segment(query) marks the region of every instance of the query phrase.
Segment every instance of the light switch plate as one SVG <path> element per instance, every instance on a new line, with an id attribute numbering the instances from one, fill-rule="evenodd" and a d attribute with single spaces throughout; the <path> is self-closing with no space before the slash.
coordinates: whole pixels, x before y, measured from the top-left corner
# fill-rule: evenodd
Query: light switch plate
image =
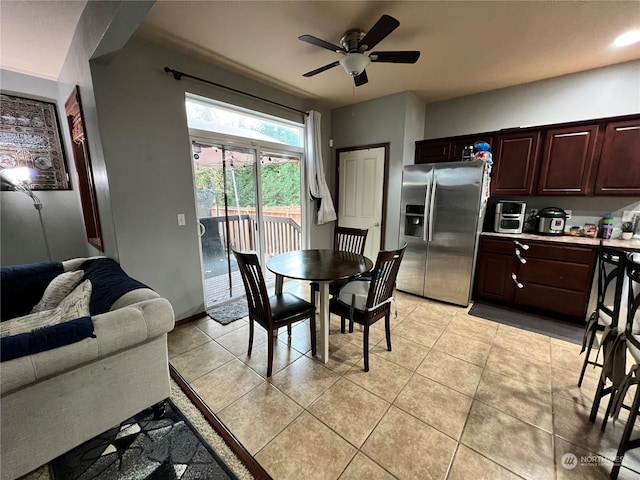
<path id="1" fill-rule="evenodd" d="M 178 226 L 185 226 L 186 224 L 185 214 L 177 214 L 177 218 Z"/>

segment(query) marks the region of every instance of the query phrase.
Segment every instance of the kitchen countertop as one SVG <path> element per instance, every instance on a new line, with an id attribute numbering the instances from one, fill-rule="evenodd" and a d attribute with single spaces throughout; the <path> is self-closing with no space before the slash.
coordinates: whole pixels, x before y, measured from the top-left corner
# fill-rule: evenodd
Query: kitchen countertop
<path id="1" fill-rule="evenodd" d="M 602 244 L 603 246 L 635 251 L 640 251 L 640 239 L 635 239 L 628 240 L 616 239 L 605 240 L 600 238 L 592 238 L 567 235 L 560 236 L 540 235 L 530 233 L 512 234 L 488 232 L 481 232 L 482 236 L 494 237 L 510 239 L 543 241 L 546 242 L 568 244 L 590 246 L 597 247 Z"/>

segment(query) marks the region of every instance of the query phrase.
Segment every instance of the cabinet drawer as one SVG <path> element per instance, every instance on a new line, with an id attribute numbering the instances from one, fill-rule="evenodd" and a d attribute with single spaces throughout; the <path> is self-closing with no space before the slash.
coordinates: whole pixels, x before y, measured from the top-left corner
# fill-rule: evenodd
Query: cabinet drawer
<path id="1" fill-rule="evenodd" d="M 519 265 L 517 275 L 520 282 L 526 286 L 533 283 L 547 286 L 576 291 L 584 293 L 589 291 L 591 280 L 592 269 L 590 265 L 585 264 L 562 262 L 555 260 L 542 259 L 538 258 L 529 258 L 526 264 Z"/>
<path id="2" fill-rule="evenodd" d="M 585 317 L 588 297 L 583 292 L 579 292 L 542 285 L 534 284 L 527 284 L 521 289 L 517 289 L 515 296 L 515 303 L 521 306 L 525 306 L 558 314 L 566 315 L 582 321 Z"/>
<path id="3" fill-rule="evenodd" d="M 514 249 L 515 245 L 512 240 L 504 240 L 500 239 L 492 238 L 481 237 L 479 248 L 480 253 L 495 253 L 509 255 L 513 255 L 515 250 Z"/>
<path id="4" fill-rule="evenodd" d="M 596 250 L 588 247 L 581 247 L 566 245 L 554 245 L 547 243 L 522 241 L 523 244 L 527 244 L 530 248 L 523 252 L 522 255 L 525 258 L 542 258 L 550 260 L 557 260 L 575 263 L 580 263 L 588 265 L 592 265 L 595 260 Z"/>

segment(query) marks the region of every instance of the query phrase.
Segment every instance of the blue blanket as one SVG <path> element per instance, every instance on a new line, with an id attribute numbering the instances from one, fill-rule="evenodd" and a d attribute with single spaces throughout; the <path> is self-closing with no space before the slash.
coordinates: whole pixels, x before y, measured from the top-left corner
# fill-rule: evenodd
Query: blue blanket
<path id="1" fill-rule="evenodd" d="M 10 266 L 0 268 L 1 321 L 29 314 L 32 309 L 42 297 L 47 286 L 55 277 L 63 273 L 63 265 L 59 262 L 42 262 L 40 263 Z"/>
<path id="2" fill-rule="evenodd" d="M 0 353 L 0 362 L 3 362 L 30 355 L 46 351 L 78 342 L 86 338 L 95 337 L 93 322 L 90 317 L 82 317 L 70 321 L 46 327 L 40 328 L 30 332 L 7 337 L 1 338 Z"/>
<path id="3" fill-rule="evenodd" d="M 130 277 L 126 274 L 115 260 L 108 258 L 99 258 L 85 261 L 81 267 L 85 272 L 84 280 L 89 279 L 92 284 L 92 292 L 90 304 L 90 312 L 92 316 L 107 312 L 112 306 L 121 296 L 130 291 L 142 288 L 148 288 L 146 285 Z"/>
<path id="4" fill-rule="evenodd" d="M 2 321 L 29 314 L 34 305 L 40 300 L 47 286 L 55 277 L 63 272 L 62 262 L 45 262 L 41 263 L 0 268 L 2 304 Z M 27 333 L 0 338 L 0 361 L 3 362 L 24 356 L 31 355 L 74 343 L 90 337 L 95 337 L 93 322 L 90 315 L 50 326 L 39 328 Z M 89 308 L 91 316 L 108 312 L 117 299 L 129 291 L 141 288 L 148 288 L 145 284 L 133 279 L 126 274 L 115 260 L 107 258 L 85 260 L 81 267 L 86 272 L 82 280 L 91 280 L 92 290 Z"/>

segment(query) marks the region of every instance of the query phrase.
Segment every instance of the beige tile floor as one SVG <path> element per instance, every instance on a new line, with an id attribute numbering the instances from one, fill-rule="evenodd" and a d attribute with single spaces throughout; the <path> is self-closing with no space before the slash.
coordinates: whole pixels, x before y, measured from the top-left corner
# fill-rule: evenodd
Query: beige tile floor
<path id="1" fill-rule="evenodd" d="M 386 350 L 383 321 L 371 328 L 370 372 L 364 373 L 360 330 L 341 335 L 338 318 L 331 316 L 330 361 L 324 365 L 311 358 L 307 323 L 295 325 L 290 341 L 282 328 L 275 349 L 273 376 L 266 380 L 266 333 L 257 326 L 252 357 L 247 357 L 248 323 L 244 318 L 224 327 L 207 317 L 179 327 L 168 336 L 171 363 L 275 480 L 324 479 L 446 479 L 450 480 L 549 479 L 606 479 L 624 424 L 608 425 L 605 434 L 587 420 L 599 372 L 589 368 L 582 389 L 576 386 L 582 358 L 577 345 L 467 315 L 468 309 L 443 304 L 396 292 L 397 318 L 392 318 L 392 353 Z M 619 479 L 640 479 L 640 448 L 627 453 Z M 566 470 L 560 462 L 565 453 L 577 456 L 576 468 Z M 292 281 L 285 288 L 307 298 L 308 287 Z"/>

